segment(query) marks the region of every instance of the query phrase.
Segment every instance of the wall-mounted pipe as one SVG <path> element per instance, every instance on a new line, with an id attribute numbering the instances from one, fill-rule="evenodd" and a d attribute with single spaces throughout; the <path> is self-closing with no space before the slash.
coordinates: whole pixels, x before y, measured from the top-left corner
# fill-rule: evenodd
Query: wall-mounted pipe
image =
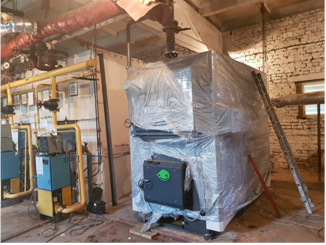
<path id="1" fill-rule="evenodd" d="M 8 198 L 8 199 L 12 198 L 16 198 L 27 195 L 32 193 L 34 184 L 33 179 L 34 179 L 33 172 L 34 174 L 33 154 L 32 135 L 32 133 L 31 126 L 27 125 L 19 126 L 15 126 L 14 124 L 14 120 L 13 115 L 9 115 L 9 119 L 11 126 L 12 129 L 18 129 L 27 130 L 28 145 L 29 159 L 30 182 L 30 189 L 26 191 L 18 193 L 13 194 L 7 193 L 4 194 L 4 198 Z M 13 105 L 11 89 L 9 86 L 7 89 L 8 105 Z"/>
<path id="2" fill-rule="evenodd" d="M 67 79 L 61 81 L 56 83 L 59 85 L 75 81 L 79 79 L 81 77 L 89 77 L 93 75 L 94 73 L 91 71 L 86 71 L 88 72 L 84 72 L 77 74 L 76 74 Z M 36 91 L 32 88 L 30 89 L 21 90 L 13 92 L 12 93 L 13 95 L 27 93 L 32 91 Z M 6 93 L 1 95 L 2 97 L 4 95 L 6 97 L 7 97 Z M 49 85 L 50 87 L 50 84 Z"/>
<path id="3" fill-rule="evenodd" d="M 64 129 L 74 129 L 75 131 L 77 155 L 79 157 L 77 158 L 78 164 L 78 170 L 79 190 L 80 202 L 67 207 L 59 206 L 55 208 L 55 212 L 58 213 L 70 213 L 75 211 L 83 207 L 86 203 L 85 181 L 84 173 L 83 168 L 83 160 L 82 149 L 81 132 L 79 127 L 77 124 L 59 125 L 58 126 L 57 119 L 57 111 L 52 111 L 53 121 L 53 125 L 57 130 Z M 51 78 L 52 82 L 52 99 L 56 99 L 57 97 L 56 84 L 56 79 L 57 78 L 53 77 Z"/>
<path id="4" fill-rule="evenodd" d="M 54 77 L 65 75 L 70 73 L 77 72 L 83 70 L 87 70 L 97 66 L 97 60 L 93 59 L 91 59 L 84 62 L 78 63 L 77 64 L 61 68 L 48 72 L 44 73 L 28 78 L 20 80 L 10 83 L 3 85 L 1 85 L 1 91 L 4 91 L 8 89 L 6 88 L 15 88 L 20 86 L 29 84 L 47 79 Z"/>
<path id="5" fill-rule="evenodd" d="M 136 23 L 134 20 L 131 20 L 127 23 L 126 28 L 126 35 L 127 51 L 127 67 L 131 67 L 131 46 L 130 48 L 131 44 L 131 32 L 130 30 L 132 25 Z"/>
<path id="6" fill-rule="evenodd" d="M 26 132 L 26 130 L 18 130 L 16 131 L 11 131 L 14 132 L 20 132 L 24 133 L 24 160 L 25 158 L 24 165 L 24 191 L 26 191 L 27 181 L 27 146 L 28 142 Z"/>
<path id="7" fill-rule="evenodd" d="M 310 93 L 304 93 L 300 94 L 286 95 L 281 97 L 275 98 L 272 99 L 272 104 L 276 107 L 282 107 L 294 105 L 303 105 L 320 104 L 324 104 L 325 94 L 324 92 L 314 92 Z"/>
<path id="8" fill-rule="evenodd" d="M 36 102 L 38 102 L 38 91 L 39 87 L 49 87 L 52 85 L 48 84 L 38 84 L 35 89 Z M 42 131 L 40 129 L 40 120 L 39 111 L 39 107 L 36 103 L 37 112 L 36 114 L 37 116 L 37 120 L 38 128 L 39 129 L 35 128 L 36 132 L 38 131 Z M 36 140 L 37 142 L 37 137 Z"/>
<path id="9" fill-rule="evenodd" d="M 127 68 L 130 67 L 131 67 L 131 26 L 144 20 L 146 18 L 141 18 L 137 21 L 131 20 L 127 23 L 126 28 L 126 35 L 127 51 Z"/>
<path id="10" fill-rule="evenodd" d="M 106 132 L 107 140 L 108 159 L 109 163 L 110 175 L 111 199 L 112 197 L 112 206 L 116 206 L 117 204 L 116 191 L 115 181 L 114 166 L 112 148 L 112 141 L 110 125 L 109 109 L 107 91 L 106 85 L 105 68 L 103 56 L 103 53 L 99 53 L 98 56 L 99 56 L 99 60 L 101 77 L 102 93 L 103 97 L 103 102 L 105 117 Z"/>
<path id="11" fill-rule="evenodd" d="M 91 58 L 90 60 L 83 62 L 70 66 L 62 68 L 38 75 L 30 78 L 20 80 L 12 83 L 6 84 L 1 86 L 1 91 L 7 91 L 8 105 L 13 105 L 11 89 L 17 87 L 29 84 L 51 78 L 52 90 L 52 98 L 56 98 L 56 81 L 55 77 L 83 70 L 92 68 L 97 66 L 97 60 Z M 57 112 L 53 112 L 53 125 L 56 129 L 60 129 L 73 128 L 76 132 L 76 136 L 77 152 L 79 160 L 78 164 L 79 170 L 80 192 L 81 202 L 68 207 L 61 207 L 59 206 L 56 210 L 56 212 L 69 213 L 79 209 L 84 206 L 86 201 L 85 196 L 85 180 L 83 170 L 82 150 L 81 135 L 80 129 L 77 124 L 67 125 L 57 125 Z M 34 173 L 32 136 L 31 129 L 29 125 L 18 126 L 14 126 L 14 122 L 13 115 L 9 115 L 9 119 L 12 129 L 20 129 L 27 130 L 28 138 L 28 142 L 30 165 L 30 173 Z M 16 198 L 32 193 L 34 184 L 33 183 L 33 174 L 30 174 L 30 188 L 28 191 L 14 194 L 5 193 L 4 198 Z"/>

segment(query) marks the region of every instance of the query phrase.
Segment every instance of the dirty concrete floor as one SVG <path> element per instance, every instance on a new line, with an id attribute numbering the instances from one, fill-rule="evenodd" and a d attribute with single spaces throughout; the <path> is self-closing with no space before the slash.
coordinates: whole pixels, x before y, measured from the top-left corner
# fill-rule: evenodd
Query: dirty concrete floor
<path id="1" fill-rule="evenodd" d="M 301 171 L 315 207 L 312 213 L 323 216 L 311 216 L 307 221 L 305 216 L 306 212 L 304 205 L 299 202 L 299 195 L 291 174 L 289 170 L 279 169 L 272 176 L 272 184 L 269 189 L 276 203 L 279 207 L 282 218 L 273 222 L 280 222 L 288 220 L 293 216 L 299 214 L 295 219 L 300 222 L 311 227 L 306 227 L 299 225 L 283 225 L 270 222 L 269 218 L 263 217 L 270 215 L 264 209 L 272 210 L 272 207 L 266 195 L 263 194 L 230 222 L 223 233 L 220 233 L 218 237 L 210 242 L 324 242 L 324 229 L 318 233 L 319 228 L 324 227 L 324 183 L 318 183 L 318 175 L 313 172 Z M 153 227 L 152 230 L 160 234 L 155 240 L 149 240 L 145 238 L 130 234 L 129 230 L 135 227 L 141 228 L 142 224 L 138 223 L 131 208 L 131 199 L 127 197 L 120 200 L 118 207 L 108 207 L 109 214 L 99 217 L 86 217 L 79 223 L 81 224 L 64 231 L 73 225 L 67 220 L 59 223 L 56 234 L 62 234 L 53 238 L 50 242 L 170 242 L 205 242 L 202 237 L 182 232 L 178 230 L 164 227 Z M 1 209 L 1 241 L 6 242 L 47 242 L 51 237 L 45 237 L 41 234 L 45 229 L 54 227 L 53 222 L 46 222 L 39 220 L 34 220 L 28 216 L 27 210 L 29 202 L 25 202 Z M 76 223 L 85 216 L 78 214 L 73 216 L 71 221 Z M 32 218 L 37 218 L 38 216 L 31 204 L 30 211 Z M 94 225 L 84 232 L 84 228 Z M 46 234 L 51 233 L 53 230 L 47 230 Z"/>

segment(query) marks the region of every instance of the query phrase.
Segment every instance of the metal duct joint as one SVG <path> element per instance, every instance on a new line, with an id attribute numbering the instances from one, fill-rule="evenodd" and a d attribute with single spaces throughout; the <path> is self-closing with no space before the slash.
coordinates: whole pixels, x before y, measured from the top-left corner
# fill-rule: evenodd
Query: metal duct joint
<path id="1" fill-rule="evenodd" d="M 11 21 L 6 24 L 1 24 L 1 35 L 9 33 L 27 33 L 35 35 L 37 34 L 37 30 L 38 26 L 36 21 L 30 20 L 29 19 L 17 16 L 13 16 Z"/>

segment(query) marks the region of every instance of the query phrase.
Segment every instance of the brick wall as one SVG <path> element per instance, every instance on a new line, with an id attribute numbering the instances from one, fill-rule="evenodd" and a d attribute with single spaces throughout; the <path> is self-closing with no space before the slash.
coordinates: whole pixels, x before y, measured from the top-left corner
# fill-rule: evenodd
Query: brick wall
<path id="1" fill-rule="evenodd" d="M 316 73 L 324 72 L 324 8 L 272 21 L 266 23 L 266 35 L 267 59 L 265 67 L 265 71 L 268 76 L 269 92 L 271 98 L 296 93 L 295 82 L 290 82 L 288 78 Z M 292 106 L 276 110 L 293 152 L 300 166 L 309 169 L 317 169 L 317 116 L 309 116 L 305 119 L 297 119 L 298 107 Z M 262 26 L 260 24 L 224 33 L 224 50 L 228 52 L 231 57 L 238 61 L 262 70 L 263 63 L 262 44 Z M 270 125 L 270 135 L 271 155 L 274 166 L 278 166 L 287 167 L 286 163 L 272 127 Z M 322 116 L 322 149 L 324 149 L 324 116 Z"/>
<path id="2" fill-rule="evenodd" d="M 163 49 L 159 50 L 156 50 L 158 51 L 144 53 L 135 57 L 136 58 L 144 61 L 148 63 L 163 60 L 165 59 L 164 55 L 167 49 Z M 177 53 L 178 51 L 178 57 L 182 57 L 187 56 L 193 54 L 195 54 L 195 52 L 179 45 L 175 45 L 175 49 Z"/>

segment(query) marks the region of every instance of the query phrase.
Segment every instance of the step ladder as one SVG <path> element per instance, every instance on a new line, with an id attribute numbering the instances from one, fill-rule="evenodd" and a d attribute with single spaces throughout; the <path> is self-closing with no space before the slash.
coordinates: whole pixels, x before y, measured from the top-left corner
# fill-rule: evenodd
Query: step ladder
<path id="1" fill-rule="evenodd" d="M 274 109 L 267 91 L 263 80 L 260 74 L 253 71 L 251 76 L 253 76 L 258 89 L 273 127 L 282 149 L 287 162 L 289 166 L 296 184 L 299 192 L 301 196 L 300 201 L 304 203 L 307 211 L 310 214 L 312 214 L 311 208 L 315 207 L 314 206 L 310 199 L 307 187 L 300 172 L 299 168 L 294 157 L 288 142 L 281 125 Z"/>

